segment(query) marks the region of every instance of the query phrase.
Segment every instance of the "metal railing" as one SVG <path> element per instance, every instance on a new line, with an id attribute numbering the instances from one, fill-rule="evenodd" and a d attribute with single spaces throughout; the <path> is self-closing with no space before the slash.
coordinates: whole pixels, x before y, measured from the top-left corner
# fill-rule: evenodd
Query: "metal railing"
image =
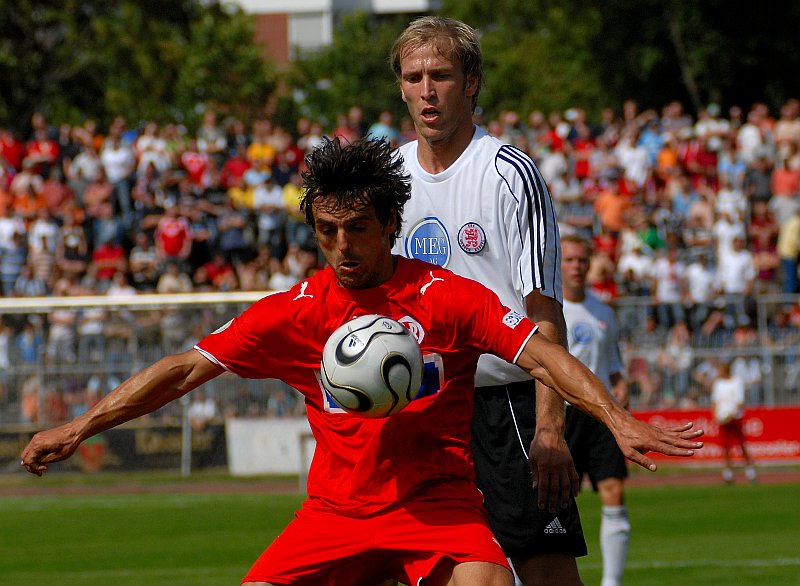
<path id="1" fill-rule="evenodd" d="M 269 293 L 250 292 L 112 297 L 61 297 L 0 299 L 5 345 L 10 353 L 8 366 L 0 369 L 0 425 L 51 425 L 74 417 L 123 380 L 166 354 L 189 349 L 201 338 L 243 311 L 249 304 Z M 695 330 L 683 343 L 661 324 L 651 331 L 655 317 L 666 313 L 648 297 L 617 298 L 615 304 L 621 327 L 621 342 L 635 407 L 708 404 L 708 381 L 702 377 L 720 360 L 737 361 L 737 368 L 748 376 L 748 403 L 766 406 L 799 403 L 800 369 L 800 319 L 777 326 L 775 314 L 798 307 L 799 296 L 765 295 L 749 300 L 734 297 L 717 299 L 706 309 L 719 314 L 719 323 L 708 331 Z M 207 394 L 215 399 L 221 416 L 281 417 L 302 414 L 302 401 L 295 390 L 276 380 L 247 381 L 232 375 L 224 375 L 204 385 Z M 150 417 L 160 421 L 179 421 L 183 414 L 180 404 L 166 406 Z M 68 324 L 72 315 L 72 326 L 53 328 L 57 316 Z M 683 308 L 689 317 L 698 308 Z M 743 329 L 743 316 L 751 322 Z"/>

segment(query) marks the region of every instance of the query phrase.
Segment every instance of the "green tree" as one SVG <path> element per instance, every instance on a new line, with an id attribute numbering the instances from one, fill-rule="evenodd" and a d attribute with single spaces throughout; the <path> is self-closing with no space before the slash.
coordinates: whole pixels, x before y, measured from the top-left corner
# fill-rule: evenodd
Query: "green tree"
<path id="1" fill-rule="evenodd" d="M 755 5 L 724 0 L 606 0 L 602 2 L 578 0 L 444 0 L 441 12 L 467 22 L 481 33 L 488 69 L 486 95 L 481 101 L 490 111 L 505 103 L 538 104 L 540 109 L 562 109 L 579 104 L 590 110 L 607 100 L 613 107 L 632 97 L 644 108 L 658 108 L 677 98 L 692 111 L 714 100 L 724 106 L 734 103 L 747 106 L 756 101 L 766 101 L 774 111 L 789 97 L 800 95 L 800 77 L 786 74 L 800 66 L 800 52 L 795 50 L 797 31 L 800 26 L 800 4 L 786 0 L 776 0 Z"/>
<path id="2" fill-rule="evenodd" d="M 377 20 L 362 12 L 357 12 L 343 18 L 334 32 L 333 43 L 313 54 L 301 53 L 288 77 L 288 83 L 293 90 L 300 114 L 322 121 L 325 125 L 334 125 L 338 114 L 346 113 L 353 104 L 363 108 L 366 120 L 374 120 L 382 110 L 391 110 L 397 118 L 406 111 L 400 97 L 389 63 L 389 53 L 394 40 L 407 24 L 408 18 L 394 18 Z"/>
<path id="3" fill-rule="evenodd" d="M 535 109 L 547 112 L 579 104 L 588 110 L 598 111 L 606 104 L 608 97 L 593 65 L 592 41 L 601 25 L 597 11 L 581 9 L 577 2 L 557 2 L 522 0 L 502 0 L 490 3 L 479 0 L 445 0 L 441 13 L 462 20 L 476 29 L 480 37 L 484 56 L 486 75 L 485 89 L 479 101 L 490 117 L 505 109 L 514 109 L 524 116 Z"/>
<path id="4" fill-rule="evenodd" d="M 725 105 L 738 104 L 747 107 L 755 101 L 766 101 L 775 111 L 788 98 L 800 94 L 800 78 L 786 73 L 800 67 L 800 55 L 795 49 L 800 17 L 800 4 L 786 0 L 779 0 L 757 4 L 714 0 L 695 2 L 688 0 L 609 0 L 599 4 L 602 26 L 593 43 L 596 67 L 602 72 L 609 92 L 619 100 L 632 96 L 645 107 L 657 107 L 676 98 L 695 109 L 712 101 Z"/>
<path id="5" fill-rule="evenodd" d="M 263 61 L 254 45 L 251 19 L 240 10 L 218 1 L 189 0 L 182 2 L 152 0 L 108 2 L 101 0 L 0 0 L 0 83 L 0 122 L 25 130 L 33 111 L 42 111 L 50 120 L 76 122 L 88 116 L 106 124 L 115 114 L 123 114 L 134 123 L 148 118 L 195 120 L 197 102 L 236 104 L 246 111 L 261 107 L 274 87 L 275 76 L 271 66 Z"/>
<path id="6" fill-rule="evenodd" d="M 204 105 L 210 105 L 221 113 L 249 119 L 264 113 L 269 98 L 275 90 L 277 77 L 273 65 L 262 59 L 260 50 L 253 42 L 254 29 L 251 20 L 241 11 L 213 3 L 191 23 L 185 58 L 178 69 L 175 84 L 175 106 L 181 112 L 199 111 Z"/>

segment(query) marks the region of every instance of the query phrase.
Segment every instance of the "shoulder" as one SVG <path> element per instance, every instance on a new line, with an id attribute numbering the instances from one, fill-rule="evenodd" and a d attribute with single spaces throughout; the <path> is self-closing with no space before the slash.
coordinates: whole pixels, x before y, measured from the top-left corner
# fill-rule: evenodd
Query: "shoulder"
<path id="1" fill-rule="evenodd" d="M 420 284 L 424 292 L 420 290 L 423 295 L 429 291 L 440 290 L 447 290 L 449 296 L 453 290 L 461 294 L 467 291 L 486 291 L 491 293 L 489 289 L 477 281 L 455 273 L 449 269 L 417 259 L 398 257 L 398 261 L 402 266 L 404 281 Z M 433 287 L 433 283 L 445 285 Z M 456 297 L 454 301 L 458 302 L 460 298 Z"/>

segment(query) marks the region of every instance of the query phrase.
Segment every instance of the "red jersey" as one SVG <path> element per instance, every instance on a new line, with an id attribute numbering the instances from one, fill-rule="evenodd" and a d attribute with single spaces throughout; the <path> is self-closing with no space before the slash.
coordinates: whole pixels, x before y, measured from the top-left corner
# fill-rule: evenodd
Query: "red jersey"
<path id="1" fill-rule="evenodd" d="M 192 239 L 192 233 L 188 221 L 183 217 L 173 217 L 165 216 L 158 222 L 155 234 L 155 240 L 157 245 L 164 255 L 171 257 L 176 257 L 180 256 L 184 248 L 186 241 Z"/>
<path id="2" fill-rule="evenodd" d="M 422 261 L 397 258 L 397 268 L 391 279 L 379 287 L 364 289 L 341 288 L 329 266 L 285 292 L 273 294 L 252 305 L 247 311 L 207 337 L 196 346 L 207 358 L 244 378 L 279 378 L 304 394 L 308 417 L 317 445 L 307 483 L 309 500 L 352 516 L 371 514 L 393 503 L 411 498 L 418 489 L 425 488 L 426 494 L 463 497 L 464 480 L 474 481 L 470 436 L 475 372 L 479 356 L 487 351 L 513 363 L 537 327 L 525 317 L 502 306 L 495 294 L 476 282 Z M 366 419 L 344 412 L 329 401 L 318 378 L 323 346 L 332 332 L 348 320 L 367 314 L 382 314 L 402 322 L 420 343 L 426 363 L 425 388 L 433 391 L 409 404 L 403 411 L 384 419 Z"/>

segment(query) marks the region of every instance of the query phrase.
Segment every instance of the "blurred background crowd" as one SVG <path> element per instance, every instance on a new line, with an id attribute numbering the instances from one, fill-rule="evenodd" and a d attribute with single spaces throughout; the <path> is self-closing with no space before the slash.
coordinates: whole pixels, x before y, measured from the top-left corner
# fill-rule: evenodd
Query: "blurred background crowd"
<path id="1" fill-rule="evenodd" d="M 487 120 L 478 109 L 474 121 L 502 140 L 529 153 L 538 164 L 555 200 L 562 231 L 578 231 L 595 243 L 589 279 L 594 292 L 618 309 L 636 403 L 640 406 L 701 404 L 714 369 L 714 359 L 697 360 L 692 349 L 726 348 L 797 347 L 800 317 L 797 301 L 800 248 L 800 100 L 790 99 L 775 113 L 762 103 L 722 110 L 711 103 L 693 118 L 678 101 L 642 112 L 631 99 L 618 111 L 608 108 L 595 120 L 578 107 L 554 113 L 505 111 Z M 383 138 L 398 146 L 416 137 L 407 119 L 396 121 L 388 111 L 369 121 L 355 105 L 329 127 L 302 117 L 294 128 L 283 128 L 264 118 L 249 121 L 220 117 L 208 108 L 195 132 L 170 121 L 133 123 L 120 114 L 106 129 L 89 120 L 73 127 L 35 114 L 26 128 L 0 128 L 0 290 L 4 297 L 66 296 L 284 290 L 321 267 L 312 233 L 298 207 L 304 157 L 327 136 Z M 0 366 L 45 356 L 53 362 L 99 361 L 112 347 L 114 321 L 104 311 L 57 310 L 38 321 L 4 314 L 0 331 Z M 180 332 L 175 348 L 193 331 L 193 322 L 167 324 L 160 345 L 171 332 Z M 754 381 L 763 374 L 763 365 L 746 355 L 738 368 Z M 774 299 L 766 316 L 757 315 L 758 299 Z M 763 401 L 763 391 L 753 382 L 750 401 Z M 153 317 L 163 327 L 164 314 Z"/>

